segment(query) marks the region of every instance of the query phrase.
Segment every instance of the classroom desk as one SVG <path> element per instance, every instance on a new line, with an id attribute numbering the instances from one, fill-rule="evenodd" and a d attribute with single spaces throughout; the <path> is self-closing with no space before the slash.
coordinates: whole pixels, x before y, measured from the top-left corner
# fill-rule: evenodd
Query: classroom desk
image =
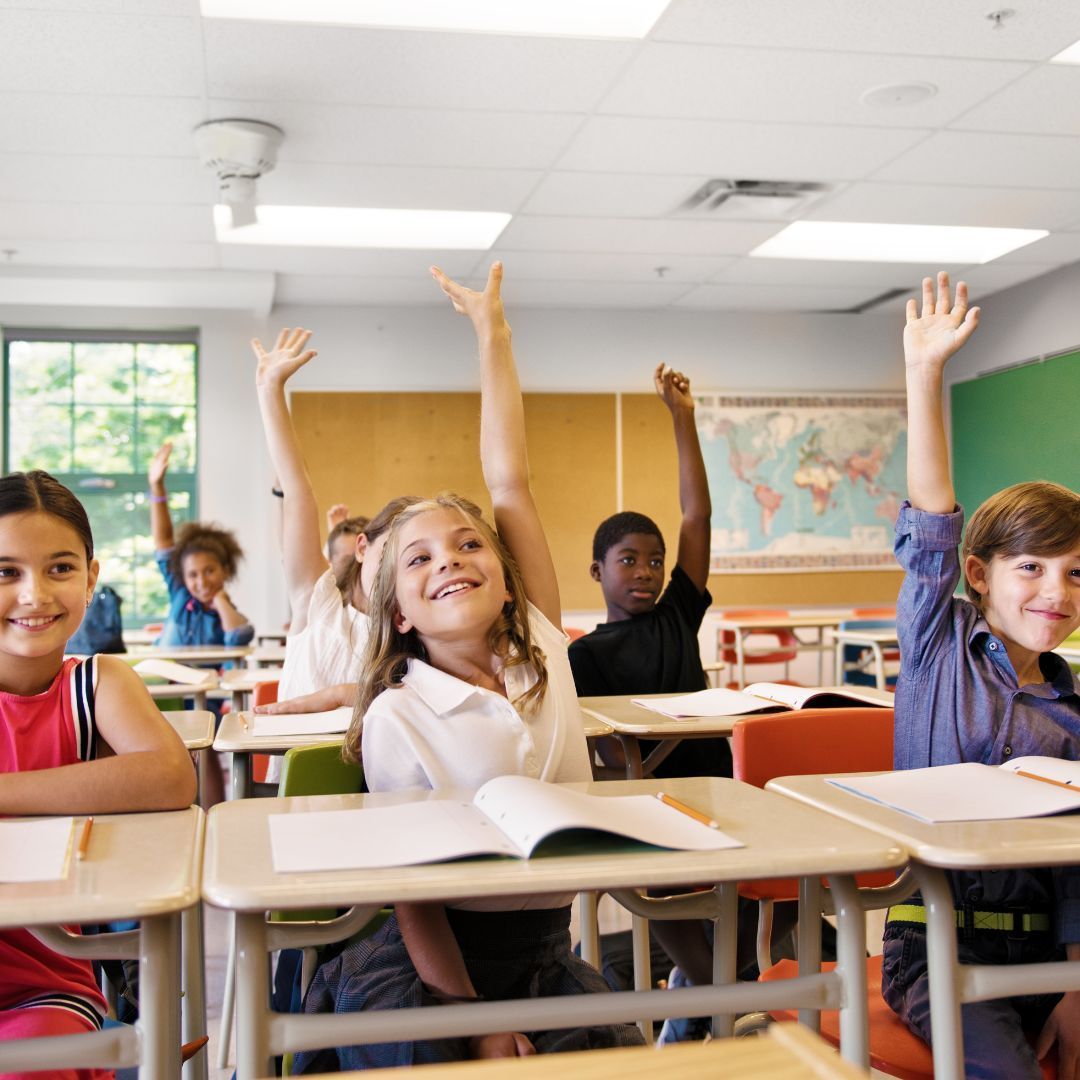
<path id="1" fill-rule="evenodd" d="M 162 646 L 152 645 L 134 647 L 128 650 L 127 656 L 134 659 L 157 658 L 195 665 L 202 664 L 219 665 L 226 662 L 240 662 L 253 651 L 251 646 Z"/>
<path id="2" fill-rule="evenodd" d="M 228 672 L 220 679 L 219 688 L 231 694 L 231 708 L 234 713 L 249 709 L 249 698 L 256 685 L 265 682 L 278 681 L 281 676 L 281 670 L 272 668 L 247 668 Z"/>
<path id="3" fill-rule="evenodd" d="M 884 651 L 898 649 L 897 633 L 895 629 L 841 629 L 837 628 L 827 631 L 827 636 L 835 645 L 836 664 L 835 671 L 835 685 L 842 685 L 844 676 L 843 663 L 843 646 L 853 645 L 871 649 L 874 657 L 875 676 L 877 689 L 887 690 Z"/>
<path id="4" fill-rule="evenodd" d="M 213 743 L 216 718 L 210 710 L 168 710 L 161 712 L 163 716 L 183 740 L 185 748 L 191 752 L 196 752 L 211 747 Z"/>
<path id="5" fill-rule="evenodd" d="M 189 684 L 168 681 L 156 682 L 145 682 L 146 688 L 154 701 L 178 699 L 191 700 L 195 710 L 206 711 L 208 692 L 215 689 L 219 686 L 218 676 L 208 672 L 211 677 L 196 687 Z"/>
<path id="6" fill-rule="evenodd" d="M 286 647 L 284 643 L 278 644 L 261 644 L 248 653 L 244 661 L 249 668 L 278 667 L 284 664 L 286 653 Z"/>
<path id="7" fill-rule="evenodd" d="M 745 661 L 752 653 L 747 647 L 747 639 L 756 633 L 761 633 L 773 628 L 788 629 L 797 635 L 799 629 L 816 631 L 816 639 L 806 642 L 800 640 L 799 651 L 818 651 L 818 684 L 823 683 L 823 653 L 834 648 L 824 635 L 827 630 L 838 628 L 842 622 L 853 617 L 850 610 L 838 611 L 734 617 L 721 617 L 714 622 L 718 631 L 730 631 L 734 636 L 737 676 L 739 687 L 746 687 Z M 777 646 L 771 645 L 764 651 L 777 652 Z M 720 649 L 731 646 L 718 645 L 718 656 Z"/>
<path id="8" fill-rule="evenodd" d="M 852 875 L 859 871 L 899 867 L 906 861 L 902 849 L 884 837 L 727 778 L 682 778 L 662 781 L 615 781 L 570 785 L 601 796 L 652 793 L 662 788 L 716 818 L 744 847 L 720 852 L 598 850 L 530 859 L 482 859 L 386 869 L 279 875 L 272 869 L 267 818 L 273 814 L 381 806 L 420 799 L 469 796 L 469 792 L 416 792 L 233 801 L 214 806 L 209 815 L 203 894 L 208 903 L 234 912 L 237 938 L 237 1076 L 246 1080 L 268 1073 L 269 1055 L 302 1048 L 587 1024 L 712 1013 L 717 1036 L 730 1035 L 736 1011 L 776 1008 L 782 1003 L 808 1010 L 840 1007 L 844 1057 L 865 1067 L 867 1060 L 865 961 L 865 925 Z M 275 1014 L 269 1011 L 269 950 L 311 942 L 311 930 L 299 924 L 266 923 L 266 910 L 355 905 L 373 911 L 387 903 L 598 890 L 611 891 L 682 885 L 687 881 L 718 882 L 715 889 L 679 898 L 670 915 L 716 918 L 714 986 L 504 1002 L 488 1002 L 344 1015 Z M 820 876 L 828 875 L 837 900 L 841 962 L 833 973 L 819 972 L 814 927 L 820 925 L 819 905 L 806 903 L 802 978 L 781 983 L 735 983 L 737 882 L 779 875 L 806 878 L 808 898 L 819 901 Z M 642 900 L 636 892 L 623 895 L 628 903 Z"/>
<path id="9" fill-rule="evenodd" d="M 910 865 L 927 909 L 927 938 L 935 1080 L 963 1080 L 964 1056 L 959 1004 L 1021 994 L 1060 992 L 1080 989 L 1080 962 L 1019 965 L 959 965 L 953 900 L 945 871 L 952 869 L 1007 869 L 1080 864 L 1080 817 L 1071 814 L 1020 820 L 929 824 L 829 785 L 823 776 L 798 776 L 773 779 L 766 788 L 851 823 L 875 830 L 904 847 L 911 859 Z"/>
<path id="10" fill-rule="evenodd" d="M 255 638 L 257 645 L 270 644 L 285 644 L 288 636 L 285 630 L 274 632 L 257 632 Z"/>
<path id="11" fill-rule="evenodd" d="M 674 696 L 667 694 L 638 694 L 589 697 L 578 698 L 583 714 L 593 723 L 606 725 L 622 745 L 626 758 L 628 779 L 640 779 L 652 772 L 683 739 L 727 737 L 731 735 L 734 724 L 741 716 L 688 719 L 674 719 L 633 704 L 633 698 L 662 698 Z M 642 761 L 639 739 L 660 740 L 660 744 Z"/>
<path id="12" fill-rule="evenodd" d="M 865 1080 L 865 1073 L 841 1059 L 833 1048 L 805 1028 L 793 1023 L 772 1024 L 760 1037 L 717 1040 L 669 1045 L 663 1050 L 664 1056 L 659 1062 L 654 1049 L 647 1047 L 583 1051 L 570 1054 L 552 1054 L 523 1058 L 460 1062 L 424 1066 L 424 1076 L 434 1080 L 552 1080 L 654 1080 L 658 1076 L 670 1076 L 685 1080 L 711 1080 L 723 1076 L 759 1078 L 763 1080 Z M 382 1069 L 326 1075 L 323 1080 L 400 1080 L 400 1069 Z"/>
<path id="13" fill-rule="evenodd" d="M 0 1043 L 0 1072 L 39 1068 L 140 1066 L 140 1075 L 154 1080 L 180 1077 L 179 1045 L 206 1032 L 199 897 L 205 818 L 198 806 L 175 812 L 95 816 L 86 859 L 72 861 L 64 881 L 0 884 L 0 928 L 33 927 L 50 947 L 87 958 L 139 957 L 139 1020 L 135 1026 L 79 1035 Z M 99 923 L 135 918 L 141 929 L 121 934 L 70 938 L 57 928 L 64 924 Z M 184 926 L 184 950 L 181 958 L 181 912 Z M 184 1016 L 181 1022 L 181 983 L 184 989 Z M 195 1075 L 196 1061 L 192 1061 L 185 1075 Z"/>

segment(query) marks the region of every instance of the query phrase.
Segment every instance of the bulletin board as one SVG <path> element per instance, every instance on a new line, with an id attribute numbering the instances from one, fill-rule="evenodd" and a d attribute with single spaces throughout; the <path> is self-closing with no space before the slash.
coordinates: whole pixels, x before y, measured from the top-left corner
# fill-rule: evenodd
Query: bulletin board
<path id="1" fill-rule="evenodd" d="M 669 413 L 655 394 L 526 394 L 524 398 L 531 482 L 550 543 L 565 610 L 602 609 L 600 589 L 588 574 L 595 525 L 619 509 L 617 455 L 621 445 L 622 508 L 639 510 L 657 520 L 673 558 L 677 547 L 679 519 L 677 463 Z M 344 501 L 353 513 L 373 514 L 388 500 L 403 494 L 430 495 L 447 488 L 469 497 L 491 513 L 479 465 L 479 394 L 471 393 L 297 392 L 292 394 L 292 412 L 320 508 Z M 899 571 L 848 571 L 841 573 L 727 574 L 709 579 L 715 603 L 722 606 L 840 606 L 894 602 L 901 581 Z"/>

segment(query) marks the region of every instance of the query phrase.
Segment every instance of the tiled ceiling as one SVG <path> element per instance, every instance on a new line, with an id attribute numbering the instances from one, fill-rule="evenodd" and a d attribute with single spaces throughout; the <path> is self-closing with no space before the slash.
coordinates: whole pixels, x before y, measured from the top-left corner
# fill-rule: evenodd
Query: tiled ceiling
<path id="1" fill-rule="evenodd" d="M 981 267 L 957 267 L 983 296 L 1080 258 L 1080 69 L 1047 62 L 1080 37 L 1078 0 L 1019 0 L 998 29 L 984 0 L 674 0 L 643 43 L 359 29 L 202 19 L 197 0 L 0 0 L 0 304 L 5 280 L 25 268 L 64 275 L 143 271 L 272 272 L 276 303 L 409 304 L 442 302 L 423 278 L 431 261 L 473 281 L 495 254 L 507 262 L 507 294 L 515 304 L 762 311 L 851 310 L 918 281 L 922 266 L 751 259 L 747 254 L 791 218 L 687 213 L 679 205 L 710 179 L 820 181 L 828 190 L 800 213 L 821 220 L 1030 227 L 1052 230 L 1050 237 Z M 191 130 L 203 120 L 238 116 L 274 122 L 286 131 L 278 168 L 258 183 L 263 203 L 499 210 L 514 216 L 491 253 L 218 246 L 211 222 L 216 183 L 197 158 Z M 859 100 L 873 86 L 931 82 L 938 91 L 920 104 L 877 110 Z"/>

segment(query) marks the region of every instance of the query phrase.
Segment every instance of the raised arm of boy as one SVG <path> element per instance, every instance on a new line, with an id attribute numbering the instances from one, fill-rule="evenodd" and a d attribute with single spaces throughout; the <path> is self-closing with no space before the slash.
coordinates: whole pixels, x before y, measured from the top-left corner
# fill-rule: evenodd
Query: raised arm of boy
<path id="1" fill-rule="evenodd" d="M 955 302 L 951 299 L 948 273 L 940 272 L 937 277 L 936 296 L 934 280 L 928 277 L 923 279 L 921 313 L 914 298 L 907 302 L 904 341 L 908 412 L 908 494 L 913 508 L 939 514 L 953 513 L 956 503 L 950 470 L 943 416 L 943 372 L 948 359 L 962 347 L 977 327 L 980 312 L 978 307 L 969 308 L 966 283 L 961 282 L 956 286 Z"/>
<path id="2" fill-rule="evenodd" d="M 257 338 L 251 344 L 258 362 L 256 372 L 257 395 L 269 452 L 285 502 L 282 518 L 282 547 L 283 565 L 291 609 L 296 613 L 305 610 L 314 584 L 328 567 L 319 543 L 318 507 L 286 400 L 285 389 L 288 379 L 317 354 L 315 350 L 305 349 L 312 332 L 299 328 L 281 330 L 272 350 L 267 351 Z"/>
<path id="3" fill-rule="evenodd" d="M 698 589 L 703 592 L 707 585 L 710 562 L 711 520 L 712 509 L 707 477 L 695 421 L 695 403 L 690 390 L 690 382 L 686 375 L 661 363 L 654 372 L 654 385 L 658 394 L 671 412 L 678 457 L 680 507 L 682 514 L 678 544 L 677 563 Z"/>
<path id="4" fill-rule="evenodd" d="M 167 502 L 168 497 L 165 482 L 172 446 L 171 441 L 166 441 L 155 453 L 148 468 L 148 482 L 150 498 L 150 512 L 152 536 L 155 551 L 163 551 L 171 549 L 174 543 L 173 525 Z"/>
<path id="5" fill-rule="evenodd" d="M 521 391 L 511 345 L 511 333 L 501 301 L 502 262 L 493 263 L 483 292 L 474 291 L 454 282 L 434 266 L 431 273 L 452 302 L 455 310 L 470 317 L 479 345 L 481 376 L 481 417 L 480 454 L 485 483 L 492 498 L 496 529 L 520 568 L 528 598 L 556 627 L 562 622 L 558 583 L 551 554 L 530 486 Z"/>

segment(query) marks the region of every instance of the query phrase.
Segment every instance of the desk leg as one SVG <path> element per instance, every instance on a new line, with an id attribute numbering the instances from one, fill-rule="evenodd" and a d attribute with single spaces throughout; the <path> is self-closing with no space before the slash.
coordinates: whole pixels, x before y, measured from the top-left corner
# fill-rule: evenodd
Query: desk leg
<path id="1" fill-rule="evenodd" d="M 744 632 L 741 628 L 735 631 L 735 638 L 737 658 L 738 680 L 740 690 L 746 686 L 745 665 Z"/>
<path id="2" fill-rule="evenodd" d="M 821 916 L 822 906 L 821 883 L 818 877 L 799 879 L 798 949 L 798 972 L 799 976 L 819 974 L 821 965 Z M 815 1033 L 820 1033 L 820 1011 L 815 1009 L 799 1009 L 799 1022 Z"/>
<path id="3" fill-rule="evenodd" d="M 833 639 L 834 649 L 834 685 L 842 686 L 845 680 L 844 661 L 844 642 L 835 638 Z"/>
<path id="4" fill-rule="evenodd" d="M 737 977 L 738 903 L 738 886 L 736 882 L 724 882 L 717 886 L 718 900 L 718 912 L 714 920 L 713 986 L 734 984 Z M 717 1013 L 712 1016 L 712 1036 L 717 1039 L 731 1037 L 734 1033 L 734 1013 Z"/>
<path id="5" fill-rule="evenodd" d="M 599 939 L 598 912 L 600 894 L 596 892 L 584 892 L 579 895 L 579 907 L 581 958 L 599 971 L 601 968 L 601 960 Z"/>
<path id="6" fill-rule="evenodd" d="M 181 975 L 184 994 L 182 1004 L 182 1041 L 186 1043 L 202 1037 L 207 1033 L 207 1022 L 205 1000 L 205 990 L 203 914 L 201 901 L 182 913 L 182 966 Z M 183 1080 L 208 1080 L 208 1051 L 201 1051 L 183 1066 Z"/>
<path id="7" fill-rule="evenodd" d="M 635 991 L 648 991 L 652 990 L 651 950 L 648 920 L 636 915 L 632 915 L 632 936 Z M 647 1045 L 652 1045 L 654 1041 L 653 1030 L 653 1023 L 651 1019 L 640 1019 L 638 1024 Z"/>
<path id="8" fill-rule="evenodd" d="M 249 753 L 241 752 L 232 752 L 232 788 L 231 799 L 238 799 L 248 798 L 250 794 L 250 774 L 251 766 Z"/>
<path id="9" fill-rule="evenodd" d="M 881 690 L 886 690 L 887 688 L 883 651 L 880 644 L 872 641 L 871 645 L 873 652 L 874 658 L 877 688 Z"/>
<path id="10" fill-rule="evenodd" d="M 266 938 L 265 916 L 262 912 L 248 913 L 235 914 L 236 940 L 236 1054 L 237 1080 L 254 1080 L 272 1073 L 269 1050 L 269 968 Z"/>
<path id="11" fill-rule="evenodd" d="M 205 711 L 208 709 L 207 694 L 207 690 L 198 690 L 193 693 L 193 705 L 196 710 Z"/>
<path id="12" fill-rule="evenodd" d="M 632 735 L 628 735 L 621 732 L 614 732 L 623 749 L 626 762 L 627 779 L 643 779 L 642 762 L 640 748 L 637 738 Z"/>
<path id="13" fill-rule="evenodd" d="M 840 1010 L 840 1027 L 841 1055 L 848 1061 L 866 1071 L 869 1067 L 869 1037 L 865 915 L 854 879 L 846 875 L 830 876 L 830 886 L 838 919 L 838 954 L 837 971 L 843 980 L 843 1003 Z"/>
<path id="14" fill-rule="evenodd" d="M 180 915 L 175 913 L 141 919 L 140 956 L 139 1028 L 141 1032 L 140 1063 L 140 1076 L 157 1080 L 178 1080 L 180 1073 L 179 1049 L 180 1045 Z"/>
<path id="15" fill-rule="evenodd" d="M 236 915 L 230 917 L 229 941 L 227 951 L 225 976 L 217 1061 L 217 1069 L 226 1069 L 229 1063 L 229 1049 L 232 1038 L 234 1026 L 236 975 L 236 952 L 237 948 Z"/>
<path id="16" fill-rule="evenodd" d="M 927 913 L 927 934 L 928 968 L 935 1080 L 964 1080 L 964 1055 L 960 999 L 960 983 L 953 897 L 944 871 L 912 862 L 911 866 L 919 887 Z"/>

